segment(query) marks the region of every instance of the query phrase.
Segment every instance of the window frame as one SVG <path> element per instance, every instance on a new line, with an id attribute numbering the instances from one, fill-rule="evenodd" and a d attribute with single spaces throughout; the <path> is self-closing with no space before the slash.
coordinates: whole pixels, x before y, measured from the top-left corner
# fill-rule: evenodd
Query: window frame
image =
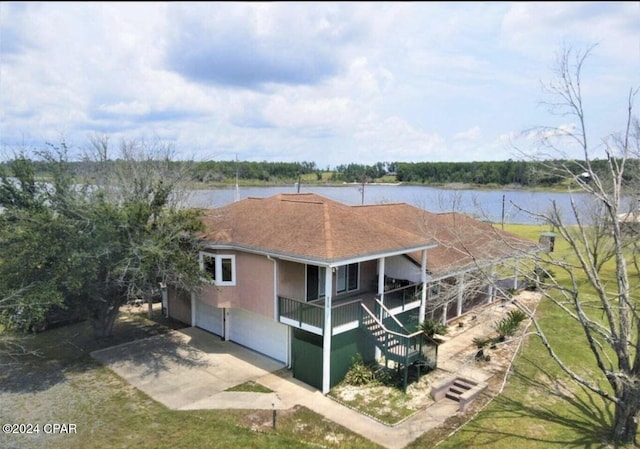
<path id="1" fill-rule="evenodd" d="M 231 254 L 221 254 L 205 251 L 201 251 L 199 254 L 200 269 L 209 273 L 212 274 L 212 278 L 206 280 L 211 284 L 218 286 L 236 286 L 236 268 L 235 255 Z M 224 280 L 223 275 L 223 261 L 228 260 L 230 261 L 230 280 Z M 213 273 L 205 269 L 205 258 L 213 259 L 214 268 Z"/>
<path id="2" fill-rule="evenodd" d="M 351 263 L 353 264 L 342 265 L 337 268 L 336 279 L 336 294 L 347 293 L 359 290 L 360 284 L 360 263 Z M 353 283 L 352 274 L 355 274 L 356 279 L 354 287 L 351 287 Z M 344 283 L 344 289 L 340 284 L 341 278 Z M 356 271 L 352 272 L 352 267 L 355 266 L 355 270 Z M 341 276 L 341 271 L 343 273 Z"/>

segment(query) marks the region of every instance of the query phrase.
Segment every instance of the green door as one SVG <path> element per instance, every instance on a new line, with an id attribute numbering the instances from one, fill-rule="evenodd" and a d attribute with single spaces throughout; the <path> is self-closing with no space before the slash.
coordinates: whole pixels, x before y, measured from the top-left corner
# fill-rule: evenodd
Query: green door
<path id="1" fill-rule="evenodd" d="M 299 329 L 294 329 L 292 347 L 292 363 L 293 377 L 318 389 L 322 390 L 322 373 L 323 369 L 322 356 L 322 337 Z"/>

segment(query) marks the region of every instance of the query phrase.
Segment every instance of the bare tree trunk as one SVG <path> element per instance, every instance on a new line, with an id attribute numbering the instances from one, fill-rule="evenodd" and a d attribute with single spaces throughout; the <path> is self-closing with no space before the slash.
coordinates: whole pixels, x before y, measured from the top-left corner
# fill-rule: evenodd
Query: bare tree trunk
<path id="1" fill-rule="evenodd" d="M 612 439 L 617 442 L 622 443 L 635 443 L 638 429 L 638 420 L 637 416 L 640 411 L 640 388 L 636 384 L 631 386 L 621 387 L 625 390 L 618 395 L 620 402 L 616 404 L 612 433 Z"/>
<path id="2" fill-rule="evenodd" d="M 114 324 L 119 312 L 119 307 L 111 305 L 105 305 L 91 315 L 91 322 L 93 329 L 95 338 L 104 338 L 112 336 Z"/>
<path id="3" fill-rule="evenodd" d="M 571 208 L 567 211 L 561 211 L 553 201 L 549 213 L 531 214 L 550 224 L 568 246 L 570 257 L 540 257 L 534 262 L 547 273 L 543 294 L 581 327 L 585 346 L 589 348 L 595 359 L 586 377 L 560 358 L 535 319 L 533 323 L 550 355 L 570 378 L 611 404 L 616 409 L 609 428 L 610 438 L 617 444 L 635 443 L 640 415 L 640 341 L 638 303 L 640 255 L 637 250 L 637 237 L 625 229 L 628 218 L 637 216 L 638 205 L 637 201 L 640 183 L 638 164 L 640 157 L 640 122 L 633 112 L 634 99 L 640 89 L 632 88 L 628 95 L 626 122 L 623 128 L 607 136 L 594 146 L 588 140 L 581 85 L 581 69 L 592 48 L 584 52 L 565 49 L 559 54 L 557 78 L 545 86 L 554 99 L 548 104 L 552 113 L 572 117 L 576 124 L 574 129 L 540 128 L 536 151 L 542 150 L 547 160 L 541 162 L 541 169 L 559 179 L 566 179 L 570 192 L 586 194 L 582 201 L 576 196 L 571 196 Z M 557 164 L 551 156 L 565 155 L 565 148 L 581 148 L 581 158 Z M 601 375 L 606 378 L 613 390 L 604 387 Z M 574 226 L 566 220 L 564 212 L 574 221 Z M 562 272 L 560 277 L 546 266 Z M 599 159 L 606 163 L 595 163 Z"/>

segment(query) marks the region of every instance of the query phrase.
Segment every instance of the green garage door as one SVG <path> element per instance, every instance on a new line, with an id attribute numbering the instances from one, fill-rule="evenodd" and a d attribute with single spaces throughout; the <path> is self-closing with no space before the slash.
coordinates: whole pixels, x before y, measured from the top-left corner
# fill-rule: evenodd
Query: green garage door
<path id="1" fill-rule="evenodd" d="M 292 363 L 293 377 L 322 391 L 322 336 L 314 334 L 298 329 L 294 329 L 292 347 Z"/>

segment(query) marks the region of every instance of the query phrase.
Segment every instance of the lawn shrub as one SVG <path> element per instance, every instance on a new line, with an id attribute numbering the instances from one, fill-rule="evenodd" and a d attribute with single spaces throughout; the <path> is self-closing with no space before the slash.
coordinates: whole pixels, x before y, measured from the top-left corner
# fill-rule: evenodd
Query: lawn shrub
<path id="1" fill-rule="evenodd" d="M 344 377 L 344 382 L 350 385 L 356 386 L 360 386 L 369 384 L 374 381 L 374 374 L 372 370 L 368 366 L 364 364 L 361 354 L 357 353 L 353 358 L 351 367 Z"/>
<path id="2" fill-rule="evenodd" d="M 513 335 L 518 328 L 521 322 L 527 318 L 526 314 L 520 310 L 510 310 L 507 316 L 494 325 L 494 328 L 498 334 L 498 341 L 503 341 L 509 336 Z"/>

